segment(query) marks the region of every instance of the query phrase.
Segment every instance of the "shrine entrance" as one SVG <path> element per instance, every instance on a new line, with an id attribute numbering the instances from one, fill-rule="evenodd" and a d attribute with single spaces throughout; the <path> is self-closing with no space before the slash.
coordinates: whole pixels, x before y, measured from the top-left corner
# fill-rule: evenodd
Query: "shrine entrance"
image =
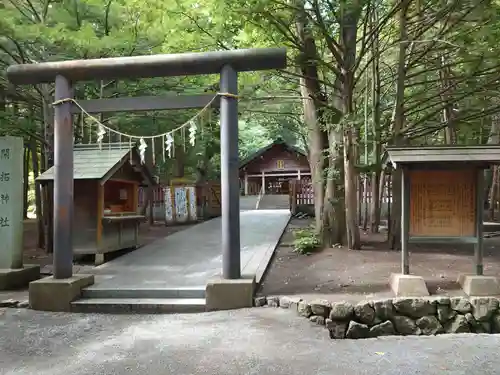
<path id="1" fill-rule="evenodd" d="M 267 186 L 266 187 L 266 194 L 273 195 L 288 195 L 290 187 L 290 180 L 294 177 L 290 176 L 273 176 L 266 179 Z M 295 177 L 296 180 L 296 176 Z"/>
<path id="2" fill-rule="evenodd" d="M 74 176 L 73 153 L 73 114 L 76 106 L 88 112 L 109 112 L 170 109 L 197 108 L 208 106 L 217 101 L 220 105 L 221 168 L 222 246 L 222 279 L 207 285 L 207 308 L 228 308 L 252 306 L 254 280 L 241 279 L 240 242 L 238 154 L 238 72 L 286 68 L 286 50 L 282 48 L 269 48 L 163 55 L 153 55 L 14 65 L 7 69 L 7 78 L 13 85 L 55 83 L 54 120 L 54 246 L 53 263 L 54 277 L 50 280 L 42 279 L 30 284 L 30 303 L 33 309 L 55 311 L 68 310 L 73 299 L 81 294 L 81 290 L 94 282 L 93 276 L 73 275 L 73 219 L 74 213 L 73 190 Z M 76 101 L 74 97 L 74 84 L 80 81 L 145 78 L 175 76 L 200 75 L 220 74 L 220 92 L 206 95 L 159 97 L 137 97 Z M 226 294 L 227 288 L 239 290 L 240 294 L 231 291 L 230 296 L 240 296 L 228 299 L 220 296 Z M 232 284 L 223 280 L 232 279 Z"/>

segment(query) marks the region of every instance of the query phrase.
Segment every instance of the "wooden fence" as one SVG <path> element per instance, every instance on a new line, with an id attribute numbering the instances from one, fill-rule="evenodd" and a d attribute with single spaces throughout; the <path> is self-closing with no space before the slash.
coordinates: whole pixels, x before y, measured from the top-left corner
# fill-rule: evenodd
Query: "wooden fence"
<path id="1" fill-rule="evenodd" d="M 314 193 L 311 179 L 304 179 L 300 180 L 290 180 L 290 208 L 293 214 L 299 211 L 304 211 L 308 213 L 314 212 Z M 363 216 L 367 206 L 371 204 L 372 200 L 371 179 L 366 181 L 367 191 L 365 195 L 364 191 L 365 183 L 363 176 L 359 176 L 357 194 L 358 198 L 358 210 L 359 216 Z M 390 176 L 386 176 L 382 190 L 381 203 L 382 217 L 386 216 L 389 210 L 392 201 Z"/>
<path id="2" fill-rule="evenodd" d="M 197 213 L 197 220 L 210 218 L 220 216 L 221 212 L 220 193 L 220 184 L 217 182 L 210 181 L 203 184 L 196 185 L 195 190 Z M 165 191 L 169 191 L 171 185 L 158 185 L 153 188 L 153 217 L 154 221 L 166 222 L 167 206 L 172 204 L 172 197 L 165 197 Z M 139 188 L 138 211 L 143 207 L 146 197 L 146 193 L 144 188 Z M 145 212 L 148 216 L 151 211 L 149 209 Z"/>

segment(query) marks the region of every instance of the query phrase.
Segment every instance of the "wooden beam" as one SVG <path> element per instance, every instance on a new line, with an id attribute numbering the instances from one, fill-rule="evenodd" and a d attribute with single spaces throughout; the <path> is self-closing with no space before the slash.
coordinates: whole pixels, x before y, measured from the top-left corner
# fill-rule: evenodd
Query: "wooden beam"
<path id="1" fill-rule="evenodd" d="M 220 73 L 224 66 L 229 65 L 237 72 L 246 71 L 253 71 L 273 69 L 282 69 L 286 67 L 286 48 L 257 48 L 191 53 L 133 56 L 50 62 L 31 64 L 12 65 L 7 70 L 7 79 L 14 84 L 29 84 L 52 83 L 57 75 L 63 76 L 69 81 L 75 83 L 79 81 L 92 81 L 106 79 L 125 79 L 172 76 L 215 74 Z"/>
<path id="2" fill-rule="evenodd" d="M 84 100 L 78 101 L 79 105 L 88 113 L 124 112 L 132 111 L 141 111 L 164 110 L 181 109 L 202 108 L 209 104 L 212 99 L 211 107 L 219 107 L 220 101 L 220 96 L 214 99 L 215 93 L 213 94 L 187 95 L 171 96 L 161 96 L 127 97 L 108 99 L 100 99 Z M 73 104 L 71 110 L 72 114 L 78 114 L 82 111 L 77 105 Z"/>

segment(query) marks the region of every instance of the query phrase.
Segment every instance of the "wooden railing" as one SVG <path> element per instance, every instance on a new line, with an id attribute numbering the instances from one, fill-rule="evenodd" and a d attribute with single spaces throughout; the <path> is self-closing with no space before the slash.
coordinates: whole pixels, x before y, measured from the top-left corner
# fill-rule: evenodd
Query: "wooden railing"
<path id="1" fill-rule="evenodd" d="M 308 178 L 300 180 L 290 180 L 290 191 L 289 195 L 290 199 L 290 209 L 292 213 L 296 213 L 298 209 L 305 209 L 303 208 L 314 206 L 314 193 L 311 179 Z M 358 207 L 361 214 L 363 205 L 368 205 L 372 202 L 371 180 L 366 182 L 367 191 L 364 195 L 364 185 L 363 177 L 360 176 L 358 187 Z M 381 205 L 384 206 L 386 211 L 388 210 L 392 201 L 392 193 L 390 177 L 388 175 L 383 184 L 381 199 Z"/>
<path id="2" fill-rule="evenodd" d="M 310 206 L 314 206 L 314 195 L 311 180 L 309 179 L 303 179 L 301 180 L 291 180 L 289 193 L 290 199 L 290 209 L 292 214 L 296 213 L 299 207 Z"/>

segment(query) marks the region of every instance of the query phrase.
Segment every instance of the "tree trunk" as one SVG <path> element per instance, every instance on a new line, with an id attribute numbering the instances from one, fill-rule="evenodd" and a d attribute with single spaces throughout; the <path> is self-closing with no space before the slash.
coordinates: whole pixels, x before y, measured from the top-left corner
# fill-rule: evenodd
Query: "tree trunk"
<path id="1" fill-rule="evenodd" d="M 343 122 L 344 184 L 346 225 L 347 233 L 347 246 L 351 249 L 361 249 L 359 227 L 356 218 L 358 200 L 356 188 L 356 172 L 355 165 L 357 160 L 356 149 L 355 126 L 350 117 L 353 113 L 354 77 L 356 62 L 357 34 L 357 25 L 360 17 L 361 7 L 357 0 L 351 3 L 341 2 L 340 40 L 343 53 L 343 60 L 339 70 L 342 72 L 341 88 L 342 108 L 344 118 Z"/>
<path id="2" fill-rule="evenodd" d="M 53 99 L 50 93 L 50 85 L 42 85 L 41 89 L 42 93 L 42 104 L 44 128 L 44 135 L 48 145 L 45 149 L 44 154 L 45 158 L 44 163 L 44 167 L 48 169 L 53 166 L 54 160 L 53 152 L 54 140 L 54 117 L 51 105 Z M 45 241 L 44 248 L 47 253 L 53 253 L 53 183 L 47 183 L 43 190 L 43 214 L 45 234 Z"/>
<path id="3" fill-rule="evenodd" d="M 497 113 L 491 116 L 491 125 L 490 132 L 488 137 L 487 144 L 492 145 L 496 145 L 500 144 L 500 113 Z M 493 182 L 493 176 L 492 169 L 486 169 L 484 173 L 485 175 L 485 191 L 484 193 L 487 198 L 490 194 L 487 192 L 492 188 Z"/>
<path id="4" fill-rule="evenodd" d="M 489 220 L 494 222 L 495 218 L 495 213 L 496 203 L 498 198 L 496 195 L 499 177 L 498 174 L 498 166 L 493 166 L 493 177 L 491 186 L 489 194 Z"/>
<path id="5" fill-rule="evenodd" d="M 381 119 L 380 98 L 381 91 L 379 61 L 380 57 L 379 40 L 378 33 L 375 33 L 372 49 L 372 65 L 371 63 L 372 75 L 371 79 L 372 87 L 372 121 L 373 143 L 373 163 L 376 169 L 372 172 L 371 195 L 372 197 L 370 211 L 370 233 L 378 233 L 380 224 L 381 214 L 381 207 L 382 201 L 379 197 L 380 193 L 381 163 L 381 150 L 380 123 Z M 378 10 L 375 6 L 371 15 L 372 19 L 371 27 L 374 31 L 378 26 Z"/>
<path id="6" fill-rule="evenodd" d="M 338 131 L 336 126 L 331 126 L 329 132 L 329 140 L 328 165 L 323 206 L 322 231 L 321 236 L 323 241 L 326 246 L 345 243 L 346 239 L 345 204 L 344 198 L 342 191 L 344 180 L 344 163 L 342 139 L 342 134 Z"/>
<path id="7" fill-rule="evenodd" d="M 37 224 L 37 233 L 38 237 L 37 242 L 37 248 L 43 248 L 45 241 L 43 219 L 42 211 L 41 190 L 41 185 L 35 180 L 39 175 L 39 163 L 38 156 L 36 139 L 32 137 L 30 140 L 29 145 L 31 153 L 31 159 L 34 180 L 35 198 L 35 208 Z"/>
<path id="8" fill-rule="evenodd" d="M 30 149 L 25 146 L 23 150 L 23 206 L 23 218 L 25 221 L 28 217 L 29 199 L 28 200 L 29 186 L 29 181 Z"/>
<path id="9" fill-rule="evenodd" d="M 186 159 L 185 150 L 185 145 L 175 146 L 175 160 L 174 177 L 179 178 L 180 178 L 184 177 L 185 173 L 185 157 Z"/>
<path id="10" fill-rule="evenodd" d="M 402 143 L 403 139 L 401 132 L 404 127 L 405 119 L 404 99 L 406 75 L 406 56 L 408 43 L 407 18 L 407 13 L 409 4 L 409 0 L 403 0 L 399 14 L 399 48 L 398 65 L 396 83 L 396 95 L 393 125 L 394 142 L 397 145 Z M 400 169 L 396 169 L 393 173 L 391 178 L 392 190 L 392 207 L 389 237 L 389 245 L 392 249 L 399 248 L 401 239 L 401 206 L 402 202 L 401 191 L 401 179 L 402 175 Z"/>
<path id="11" fill-rule="evenodd" d="M 325 170 L 326 162 L 323 151 L 328 148 L 328 135 L 322 128 L 322 117 L 321 108 L 324 104 L 326 98 L 319 82 L 319 74 L 317 65 L 318 57 L 317 49 L 314 38 L 308 26 L 308 21 L 303 2 L 297 1 L 298 10 L 296 21 L 296 31 L 301 44 L 301 53 L 299 59 L 299 64 L 302 77 L 300 81 L 301 85 L 301 93 L 303 98 L 304 120 L 308 129 L 309 153 L 309 160 L 314 197 L 315 217 L 315 231 L 322 236 L 326 245 L 337 240 L 328 236 L 335 231 L 335 221 L 331 220 L 334 213 L 333 203 L 336 196 L 332 178 L 328 178 L 325 186 Z"/>

